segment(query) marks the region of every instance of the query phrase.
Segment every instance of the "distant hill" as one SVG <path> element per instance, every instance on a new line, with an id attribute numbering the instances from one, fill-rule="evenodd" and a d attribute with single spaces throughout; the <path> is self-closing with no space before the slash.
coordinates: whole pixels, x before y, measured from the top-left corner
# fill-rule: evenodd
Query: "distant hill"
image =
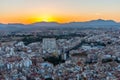
<path id="1" fill-rule="evenodd" d="M 27 31 L 31 30 L 46 29 L 53 28 L 57 29 L 64 28 L 117 28 L 118 29 L 119 28 L 120 30 L 120 23 L 118 23 L 112 20 L 108 20 L 98 19 L 97 20 L 93 20 L 84 22 L 73 22 L 61 24 L 56 22 L 38 22 L 27 25 L 21 24 L 16 24 L 18 23 L 12 24 L 0 24 L 0 32 L 1 30 L 6 31 L 18 31 L 22 30 L 26 31 L 27 29 Z"/>
<path id="2" fill-rule="evenodd" d="M 56 26 L 61 25 L 59 23 L 55 22 L 35 22 L 37 23 L 33 23 L 29 25 L 38 26 Z"/>
<path id="3" fill-rule="evenodd" d="M 34 23 L 31 25 L 38 26 L 66 26 L 64 25 L 69 26 L 71 25 L 75 27 L 75 26 L 88 25 L 120 25 L 120 24 L 112 20 L 107 20 L 97 19 L 99 20 L 94 20 L 83 22 L 72 22 L 64 24 L 60 24 L 55 22 L 40 22 Z"/>
<path id="4" fill-rule="evenodd" d="M 99 20 L 94 20 L 86 22 L 84 23 L 95 25 L 118 25 L 118 23 L 112 20 L 107 20 L 97 19 Z"/>

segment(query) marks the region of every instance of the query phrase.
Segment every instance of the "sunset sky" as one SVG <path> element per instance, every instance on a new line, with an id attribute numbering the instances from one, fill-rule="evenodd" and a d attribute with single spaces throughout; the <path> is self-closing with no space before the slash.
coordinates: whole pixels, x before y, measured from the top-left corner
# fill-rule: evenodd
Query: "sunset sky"
<path id="1" fill-rule="evenodd" d="M 0 0 L 0 23 L 23 23 L 27 24 L 31 23 L 44 21 L 49 22 L 61 22 L 59 23 L 74 22 L 85 21 L 97 19 L 110 19 L 114 20 L 118 22 L 120 22 L 120 0 Z"/>

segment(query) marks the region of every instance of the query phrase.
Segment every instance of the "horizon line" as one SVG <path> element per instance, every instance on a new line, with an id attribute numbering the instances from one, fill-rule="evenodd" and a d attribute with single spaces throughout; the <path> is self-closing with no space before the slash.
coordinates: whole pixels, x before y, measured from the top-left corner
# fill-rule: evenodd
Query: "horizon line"
<path id="1" fill-rule="evenodd" d="M 79 22 L 77 23 L 82 22 L 87 22 L 97 20 L 102 20 L 107 21 L 111 20 L 117 23 L 120 23 L 120 22 L 117 21 L 113 19 L 107 19 L 97 18 L 99 19 L 94 19 L 82 21 L 75 21 L 65 22 L 53 21 L 38 21 L 30 23 L 26 23 L 22 22 L 24 23 L 20 22 L 15 22 L 3 23 L 5 22 L 1 23 L 0 21 L 0 24 L 6 25 L 11 24 L 17 24 L 26 25 L 30 25 L 36 23 L 53 23 L 64 24 L 75 23 Z"/>

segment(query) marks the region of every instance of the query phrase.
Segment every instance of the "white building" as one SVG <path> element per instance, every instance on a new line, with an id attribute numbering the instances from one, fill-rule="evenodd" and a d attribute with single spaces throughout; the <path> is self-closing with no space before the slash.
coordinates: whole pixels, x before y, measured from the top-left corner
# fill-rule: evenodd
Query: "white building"
<path id="1" fill-rule="evenodd" d="M 23 44 L 25 43 L 21 41 L 21 42 L 16 43 L 15 46 L 20 46 L 24 47 L 25 45 Z"/>
<path id="2" fill-rule="evenodd" d="M 32 61 L 28 58 L 27 58 L 23 60 L 23 63 L 24 67 L 30 67 L 32 65 Z"/>
<path id="3" fill-rule="evenodd" d="M 47 53 L 53 53 L 57 51 L 57 47 L 56 40 L 55 38 L 44 38 L 42 44 L 43 53 L 49 52 Z"/>

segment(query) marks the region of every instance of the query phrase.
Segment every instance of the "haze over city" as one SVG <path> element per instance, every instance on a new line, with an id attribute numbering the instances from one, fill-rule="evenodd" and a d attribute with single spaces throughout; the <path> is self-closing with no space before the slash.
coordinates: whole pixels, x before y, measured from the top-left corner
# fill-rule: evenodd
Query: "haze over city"
<path id="1" fill-rule="evenodd" d="M 41 21 L 50 22 L 57 22 L 61 23 L 76 22 L 80 22 L 92 20 L 99 19 L 111 20 L 115 20 L 116 22 L 120 22 L 120 4 L 119 6 L 120 0 L 0 0 L 0 23 L 6 23 L 4 24 L 11 23 L 21 23 L 28 24 L 36 22 L 43 22 Z"/>

